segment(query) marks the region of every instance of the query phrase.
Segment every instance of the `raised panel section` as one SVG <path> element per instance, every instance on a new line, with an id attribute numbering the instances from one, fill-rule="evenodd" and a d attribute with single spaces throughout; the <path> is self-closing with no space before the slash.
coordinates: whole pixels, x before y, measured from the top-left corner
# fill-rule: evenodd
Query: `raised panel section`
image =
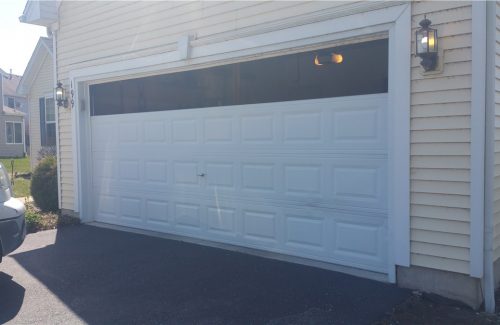
<path id="1" fill-rule="evenodd" d="M 325 224 L 324 219 L 310 216 L 298 215 L 285 215 L 286 231 L 286 243 L 288 246 L 295 247 L 318 250 L 325 250 L 325 240 L 324 236 Z"/>
<path id="2" fill-rule="evenodd" d="M 197 121 L 193 119 L 187 119 L 185 120 L 176 120 L 172 121 L 172 141 L 175 143 L 193 143 L 197 142 Z"/>
<path id="3" fill-rule="evenodd" d="M 199 230 L 201 222 L 200 221 L 200 210 L 199 206 L 191 204 L 183 204 L 177 203 L 179 204 L 175 204 L 175 212 L 174 216 L 176 224 L 176 226 L 181 226 L 179 227 Z"/>
<path id="4" fill-rule="evenodd" d="M 376 259 L 379 258 L 380 236 L 380 228 L 376 225 L 342 222 L 337 222 L 336 227 L 336 232 L 335 236 L 336 240 L 336 252 L 353 256 L 363 256 L 363 258 L 372 258 Z"/>
<path id="5" fill-rule="evenodd" d="M 147 143 L 161 143 L 165 141 L 165 126 L 164 122 L 160 121 L 147 121 L 145 122 L 144 123 L 144 141 Z"/>
<path id="6" fill-rule="evenodd" d="M 273 116 L 271 115 L 257 115 L 253 116 L 241 116 L 241 137 L 243 142 L 256 143 L 272 143 L 274 139 Z"/>
<path id="7" fill-rule="evenodd" d="M 300 195 L 321 195 L 321 166 L 309 165 L 286 165 L 284 168 L 284 181 L 285 191 L 287 194 Z"/>
<path id="8" fill-rule="evenodd" d="M 216 163 L 212 162 L 206 164 L 206 171 L 207 185 L 214 187 L 230 188 L 234 188 L 234 168 L 232 164 L 222 163 Z"/>
<path id="9" fill-rule="evenodd" d="M 369 145 L 386 146 L 385 134 L 386 124 L 386 120 L 385 115 L 386 107 L 380 105 L 367 107 L 363 106 L 351 107 L 334 111 L 333 116 L 333 123 L 332 127 L 334 144 L 343 145 L 348 145 L 361 146 Z"/>
<path id="10" fill-rule="evenodd" d="M 232 122 L 231 118 L 218 118 L 213 117 L 204 119 L 204 142 L 209 143 L 216 142 L 214 143 L 228 142 L 232 142 Z"/>
<path id="11" fill-rule="evenodd" d="M 107 216 L 116 216 L 116 197 L 108 195 L 101 195 L 96 198 L 95 203 L 96 201 L 96 209 L 99 215 L 100 214 L 104 214 Z"/>
<path id="12" fill-rule="evenodd" d="M 276 241 L 276 215 L 272 213 L 261 212 L 253 211 L 243 211 L 244 229 L 244 234 L 247 238 L 256 240 L 261 241 Z"/>
<path id="13" fill-rule="evenodd" d="M 119 180 L 138 181 L 140 180 L 140 176 L 139 163 L 138 161 L 120 161 L 119 164 L 119 172 L 118 174 Z"/>
<path id="14" fill-rule="evenodd" d="M 146 181 L 150 182 L 161 183 L 166 183 L 167 181 L 167 163 L 163 161 L 149 161 L 145 162 L 145 171 L 144 169 Z"/>
<path id="15" fill-rule="evenodd" d="M 198 167 L 197 163 L 193 162 L 174 162 L 173 168 L 174 174 L 174 180 L 175 184 L 182 185 L 194 185 L 198 184 Z"/>
<path id="16" fill-rule="evenodd" d="M 141 219 L 141 200 L 136 198 L 125 197 L 121 197 L 119 201 L 120 205 L 121 216 L 124 217 L 128 218 L 137 219 L 137 220 Z"/>
<path id="17" fill-rule="evenodd" d="M 309 112 L 305 113 L 285 113 L 283 118 L 284 140 L 285 143 L 290 142 L 309 142 L 313 141 L 317 142 L 321 141 L 322 130 L 321 119 L 321 114 L 318 112 Z"/>
<path id="18" fill-rule="evenodd" d="M 234 209 L 217 207 L 209 207 L 207 210 L 208 223 L 208 227 L 211 231 L 220 232 L 227 234 L 235 234 L 236 222 L 236 213 Z"/>
<path id="19" fill-rule="evenodd" d="M 242 169 L 242 180 L 243 188 L 248 190 L 271 191 L 274 189 L 274 166 L 271 164 L 256 164 L 243 164 Z"/>
<path id="20" fill-rule="evenodd" d="M 155 200 L 148 200 L 150 199 L 146 200 L 146 217 L 147 221 L 151 221 L 157 223 L 167 223 L 169 222 L 168 203 L 163 201 Z"/>
<path id="21" fill-rule="evenodd" d="M 386 202 L 387 192 L 386 170 L 384 166 L 385 161 L 366 161 L 362 163 L 353 162 L 349 164 L 345 161 L 335 164 L 332 170 L 332 192 L 333 197 L 337 202 L 350 205 L 375 207 L 386 210 L 387 206 Z"/>
<path id="22" fill-rule="evenodd" d="M 138 128 L 136 123 L 123 123 L 123 122 L 119 124 L 119 137 L 118 135 L 119 142 L 126 143 L 133 142 L 137 142 L 139 139 L 138 132 Z"/>

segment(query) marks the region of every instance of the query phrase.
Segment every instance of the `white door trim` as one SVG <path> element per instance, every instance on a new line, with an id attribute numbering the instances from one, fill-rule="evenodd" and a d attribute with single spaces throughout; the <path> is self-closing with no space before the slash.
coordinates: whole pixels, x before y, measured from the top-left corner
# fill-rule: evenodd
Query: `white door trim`
<path id="1" fill-rule="evenodd" d="M 408 4 L 387 8 L 280 30 L 192 48 L 192 58 L 188 61 L 181 61 L 176 50 L 168 53 L 95 66 L 71 71 L 69 76 L 70 84 L 74 85 L 74 96 L 75 106 L 72 111 L 74 180 L 74 208 L 86 223 L 93 220 L 87 213 L 88 207 L 86 194 L 90 191 L 87 182 L 90 176 L 88 164 L 84 158 L 89 156 L 89 124 L 90 116 L 85 94 L 88 84 L 85 82 L 108 78 L 121 78 L 135 74 L 143 74 L 155 71 L 167 72 L 192 69 L 201 65 L 217 65 L 221 62 L 250 60 L 255 54 L 271 56 L 296 49 L 314 46 L 319 47 L 326 43 L 383 32 L 389 33 L 389 114 L 390 118 L 389 137 L 389 171 L 389 235 L 388 242 L 389 252 L 388 281 L 395 282 L 395 265 L 409 266 L 410 257 L 409 183 L 410 171 L 409 167 L 410 149 L 410 70 L 411 48 L 411 8 Z"/>

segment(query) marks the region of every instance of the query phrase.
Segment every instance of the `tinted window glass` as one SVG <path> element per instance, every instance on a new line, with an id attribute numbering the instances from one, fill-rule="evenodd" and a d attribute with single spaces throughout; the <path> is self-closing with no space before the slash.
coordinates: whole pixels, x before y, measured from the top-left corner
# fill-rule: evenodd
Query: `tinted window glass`
<path id="1" fill-rule="evenodd" d="M 388 74 L 388 40 L 377 40 L 325 49 L 215 67 L 100 84 L 90 86 L 91 106 L 92 115 L 104 115 L 169 110 L 275 102 L 356 95 L 387 92 Z"/>

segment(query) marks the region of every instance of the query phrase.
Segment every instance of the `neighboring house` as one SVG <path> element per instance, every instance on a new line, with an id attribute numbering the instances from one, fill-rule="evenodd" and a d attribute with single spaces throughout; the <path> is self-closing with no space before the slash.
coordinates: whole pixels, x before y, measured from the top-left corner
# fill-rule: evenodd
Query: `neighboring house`
<path id="1" fill-rule="evenodd" d="M 132 2 L 29 1 L 20 21 L 49 27 L 55 49 L 57 79 L 64 83 L 69 107 L 60 107 L 56 115 L 59 157 L 60 208 L 78 214 L 83 222 L 97 222 L 177 235 L 225 245 L 243 247 L 252 252 L 266 251 L 268 255 L 369 277 L 458 299 L 477 308 L 484 300 L 488 311 L 494 310 L 494 290 L 500 280 L 500 125 L 494 121 L 500 119 L 500 47 L 495 47 L 500 23 L 500 4 L 492 2 Z M 426 15 L 438 31 L 439 51 L 438 70 L 425 73 L 415 55 L 415 31 Z M 338 64 L 322 64 L 322 58 L 333 56 Z"/>
<path id="2" fill-rule="evenodd" d="M 25 132 L 25 136 L 26 144 L 29 145 L 29 114 L 26 96 L 21 95 L 16 92 L 16 89 L 22 77 L 14 74 L 11 72 L 7 73 L 0 69 L 0 74 L 3 74 L 2 83 L 3 101 L 3 105 L 24 113 Z"/>
<path id="3" fill-rule="evenodd" d="M 40 157 L 40 152 L 43 147 L 56 147 L 56 123 L 54 95 L 53 96 L 55 86 L 54 77 L 52 50 L 52 39 L 41 37 L 36 46 L 17 89 L 18 93 L 28 98 L 28 103 L 31 128 L 30 129 L 30 155 L 31 159 L 30 161 L 32 170 L 37 164 Z"/>
<path id="4" fill-rule="evenodd" d="M 0 108 L 0 157 L 20 157 L 25 155 L 25 129 L 24 118 L 25 114 L 16 108 L 12 108 L 6 105 L 2 105 Z M 11 95 L 16 92 L 12 90 L 12 85 L 13 75 L 7 74 L 4 71 L 0 70 L 0 98 L 19 98 L 21 97 Z M 3 94 L 9 94 L 8 97 Z M 14 101 L 14 107 L 16 102 Z"/>

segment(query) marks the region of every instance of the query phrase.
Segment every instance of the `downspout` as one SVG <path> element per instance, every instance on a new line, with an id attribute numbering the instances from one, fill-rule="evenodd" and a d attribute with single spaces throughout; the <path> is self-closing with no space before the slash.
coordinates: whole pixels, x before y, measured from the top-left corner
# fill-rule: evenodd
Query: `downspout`
<path id="1" fill-rule="evenodd" d="M 496 8 L 496 2 L 486 1 L 485 23 L 486 27 L 486 60 L 485 65 L 486 69 L 485 78 L 485 174 L 484 226 L 484 272 L 483 283 L 485 312 L 491 313 L 495 313 L 495 289 L 494 266 L 494 235 L 493 214 L 494 176 L 495 158 L 494 154 L 495 128 L 495 68 Z"/>
<path id="2" fill-rule="evenodd" d="M 55 104 L 56 120 L 56 146 L 57 172 L 58 194 L 58 208 L 61 209 L 62 205 L 61 198 L 62 200 L 61 190 L 61 170 L 60 147 L 60 143 L 59 138 L 60 134 L 59 129 L 59 108 L 54 99 Z M 58 77 L 57 62 L 57 42 L 58 24 L 54 24 L 51 26 L 52 40 L 52 48 L 53 70 L 53 83 L 54 98 L 56 98 L 55 93 L 55 89 L 57 86 Z"/>

